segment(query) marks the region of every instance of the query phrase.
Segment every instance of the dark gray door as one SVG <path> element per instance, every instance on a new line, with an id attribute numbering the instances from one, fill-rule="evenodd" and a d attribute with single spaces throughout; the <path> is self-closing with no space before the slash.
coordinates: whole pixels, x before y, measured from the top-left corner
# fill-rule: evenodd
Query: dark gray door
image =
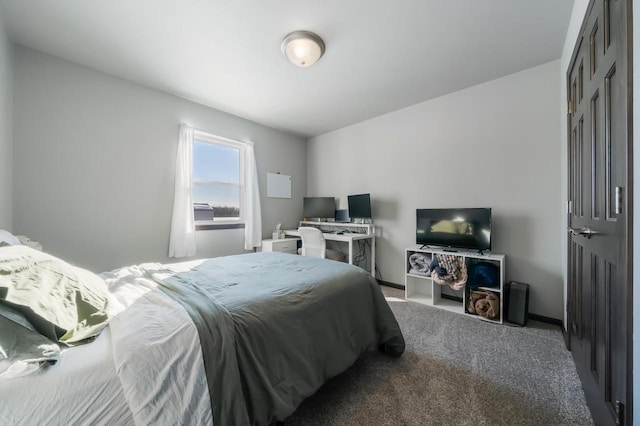
<path id="1" fill-rule="evenodd" d="M 595 0 L 590 3 L 567 75 L 569 103 L 569 154 L 568 277 L 568 340 L 591 412 L 597 425 L 631 424 L 631 275 L 631 174 L 630 127 L 631 100 L 630 41 L 627 20 L 631 0 Z"/>

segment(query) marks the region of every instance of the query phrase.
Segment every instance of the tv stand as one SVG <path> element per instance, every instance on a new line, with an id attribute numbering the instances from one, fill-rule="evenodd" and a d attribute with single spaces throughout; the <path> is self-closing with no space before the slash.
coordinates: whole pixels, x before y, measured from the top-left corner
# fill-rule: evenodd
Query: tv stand
<path id="1" fill-rule="evenodd" d="M 437 248 L 427 248 L 423 246 L 419 248 L 407 248 L 405 252 L 405 299 L 438 308 L 473 317 L 490 322 L 502 324 L 504 320 L 504 293 L 505 271 L 505 255 L 492 253 L 479 253 L 475 251 L 456 251 L 451 249 Z M 464 285 L 462 301 L 452 300 L 445 294 L 441 293 L 442 286 L 433 279 L 430 272 L 424 273 L 412 270 L 409 260 L 410 256 L 415 253 L 422 253 L 432 260 L 434 255 L 441 254 L 463 258 L 468 271 L 473 266 L 479 263 L 486 263 L 495 265 L 499 270 L 499 281 L 494 286 L 486 287 L 478 287 L 477 290 L 484 290 L 492 292 L 500 299 L 500 316 L 495 319 L 488 319 L 468 312 L 468 304 L 472 289 Z"/>

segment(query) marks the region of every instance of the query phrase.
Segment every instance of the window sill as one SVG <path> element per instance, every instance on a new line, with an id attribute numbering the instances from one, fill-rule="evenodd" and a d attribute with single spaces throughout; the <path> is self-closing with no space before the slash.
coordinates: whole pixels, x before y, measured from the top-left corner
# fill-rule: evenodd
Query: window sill
<path id="1" fill-rule="evenodd" d="M 204 223 L 195 223 L 195 231 L 211 230 L 230 229 L 240 229 L 245 227 L 245 223 L 215 223 L 208 222 Z"/>

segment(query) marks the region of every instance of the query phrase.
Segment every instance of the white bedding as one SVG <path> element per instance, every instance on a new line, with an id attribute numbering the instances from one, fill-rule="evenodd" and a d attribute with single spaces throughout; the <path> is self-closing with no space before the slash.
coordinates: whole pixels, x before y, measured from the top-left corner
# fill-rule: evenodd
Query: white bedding
<path id="1" fill-rule="evenodd" d="M 229 329 L 232 345 L 215 345 L 218 341 L 203 334 L 205 344 L 225 351 L 209 352 L 206 359 L 222 379 L 208 383 L 198 329 L 181 303 L 167 295 L 151 277 L 145 270 L 160 272 L 160 264 L 136 265 L 101 274 L 109 288 L 109 324 L 93 343 L 64 350 L 57 364 L 31 375 L 0 383 L 0 425 L 209 425 L 214 424 L 209 390 L 212 383 L 217 424 L 249 424 L 249 409 L 265 411 L 254 424 L 266 424 L 289 415 L 302 399 L 315 391 L 327 380 L 350 366 L 367 349 L 378 347 L 397 357 L 404 351 L 404 341 L 398 326 L 375 281 L 357 268 L 348 265 L 275 253 L 258 253 L 223 261 L 208 260 L 219 267 L 195 271 L 198 278 L 204 270 L 210 292 L 219 291 L 216 297 L 226 296 L 226 305 L 215 305 L 217 312 L 233 305 L 237 319 Z M 249 279 L 236 273 L 245 270 L 248 260 L 258 270 Z M 203 260 L 173 265 L 171 273 L 186 270 Z M 216 365 L 227 353 L 232 351 L 231 364 Z M 326 312 L 331 312 L 333 327 L 327 327 Z M 230 370 L 238 379 L 230 382 L 225 374 Z M 300 312 L 304 312 L 303 326 L 296 325 Z M 273 300 L 283 307 L 276 313 L 273 309 Z M 190 300 L 207 297 L 204 293 L 198 293 Z M 272 265 L 279 265 L 286 270 L 283 283 L 282 271 Z M 241 372 L 236 362 L 239 357 L 244 363 Z M 274 320 L 267 328 L 262 318 Z M 252 394 L 250 399 L 243 396 L 245 390 Z M 243 379 L 250 385 L 241 389 Z M 244 417 L 244 421 L 224 421 Z M 304 282 L 299 282 L 300 273 L 305 276 Z M 239 326 L 244 333 L 233 332 Z M 293 292 L 298 284 L 302 290 Z M 296 357 L 286 358 L 295 351 Z"/>
<path id="2" fill-rule="evenodd" d="M 100 425 L 107 424 L 103 419 L 110 419 L 109 424 L 126 425 L 134 424 L 131 412 L 124 396 L 123 389 L 116 374 L 111 348 L 111 334 L 108 326 L 93 343 L 86 345 L 65 349 L 59 361 L 54 365 L 27 376 L 0 382 L 0 425 Z"/>
<path id="3" fill-rule="evenodd" d="M 30 375 L 0 382 L 0 425 L 122 425 L 181 424 L 200 425 L 213 423 L 209 393 L 197 331 L 184 308 L 156 288 L 157 284 L 145 274 L 141 266 L 133 266 L 102 274 L 111 291 L 109 324 L 94 342 L 76 347 L 64 349 L 58 363 Z"/>
<path id="4" fill-rule="evenodd" d="M 136 423 L 140 425 L 168 424 L 175 425 L 209 425 L 213 423 L 210 399 L 199 338 L 195 326 L 182 306 L 158 289 L 158 285 L 144 271 L 145 266 L 158 270 L 159 263 L 122 268 L 102 275 L 109 287 L 113 298 L 110 310 L 110 325 L 115 365 Z"/>

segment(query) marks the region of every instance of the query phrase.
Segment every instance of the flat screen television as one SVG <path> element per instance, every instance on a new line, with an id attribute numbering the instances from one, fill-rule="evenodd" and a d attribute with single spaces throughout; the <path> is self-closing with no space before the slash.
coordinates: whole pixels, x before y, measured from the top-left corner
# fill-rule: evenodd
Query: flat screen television
<path id="1" fill-rule="evenodd" d="M 303 202 L 303 214 L 304 218 L 321 220 L 332 219 L 335 217 L 335 206 L 336 208 L 335 198 L 331 197 L 304 197 Z"/>
<path id="2" fill-rule="evenodd" d="M 425 246 L 436 246 L 486 251 L 491 251 L 491 208 L 442 208 L 438 209 L 416 209 L 416 243 Z"/>
<path id="3" fill-rule="evenodd" d="M 370 197 L 370 194 L 348 195 L 348 211 L 350 219 L 371 219 L 372 217 Z"/>

